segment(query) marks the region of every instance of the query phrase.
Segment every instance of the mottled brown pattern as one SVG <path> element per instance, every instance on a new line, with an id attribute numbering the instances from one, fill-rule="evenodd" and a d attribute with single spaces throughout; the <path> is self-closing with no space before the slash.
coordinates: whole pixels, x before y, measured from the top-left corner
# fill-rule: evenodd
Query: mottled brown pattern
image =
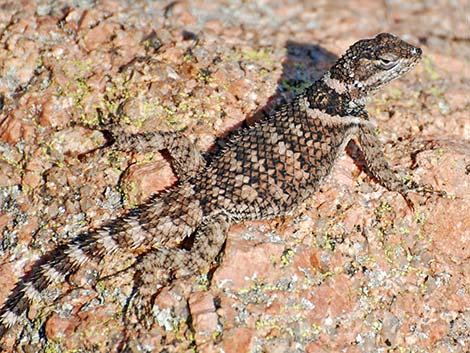
<path id="1" fill-rule="evenodd" d="M 88 261 L 99 261 L 106 255 L 119 251 L 134 255 L 136 272 L 134 298 L 141 320 L 148 324 L 152 322 L 151 309 L 153 295 L 173 278 L 206 271 L 223 246 L 228 228 L 233 222 L 278 216 L 291 211 L 313 193 L 321 182 L 331 171 L 337 158 L 351 139 L 356 138 L 362 146 L 368 168 L 381 184 L 390 190 L 398 191 L 409 201 L 406 194 L 409 190 L 390 169 L 383 154 L 381 144 L 375 136 L 364 107 L 364 99 L 376 89 L 409 71 L 420 60 L 421 50 L 390 34 L 381 34 L 373 38 L 356 42 L 324 76 L 291 102 L 279 108 L 269 119 L 239 133 L 218 156 L 207 165 L 199 153 L 185 137 L 179 134 L 153 132 L 129 136 L 116 129 L 114 138 L 116 149 L 145 151 L 167 149 L 174 159 L 174 167 L 180 178 L 179 185 L 99 229 L 80 235 L 70 243 L 55 250 L 36 265 L 18 284 L 0 311 L 0 338 L 28 308 L 31 302 L 54 282 L 62 280 Z"/>
<path id="2" fill-rule="evenodd" d="M 203 157 L 193 144 L 184 136 L 179 133 L 171 132 L 151 132 L 129 135 L 117 128 L 113 129 L 114 146 L 120 150 L 125 151 L 134 151 L 143 153 L 148 152 L 161 150 L 165 149 L 169 151 L 173 160 L 172 164 L 181 182 L 189 177 L 194 177 L 205 166 L 206 162 Z"/>
<path id="3" fill-rule="evenodd" d="M 234 140 L 224 153 L 211 164 L 208 173 L 199 178 L 196 184 L 200 190 L 216 190 L 210 194 L 199 192 L 204 209 L 204 214 L 223 212 L 232 219 L 252 219 L 276 216 L 291 210 L 299 203 L 304 201 L 309 194 L 308 190 L 313 191 L 318 183 L 329 173 L 344 141 L 357 126 L 349 123 L 347 117 L 342 124 L 328 124 L 315 116 L 315 111 L 308 116 L 305 100 L 296 100 L 294 103 L 282 109 L 267 122 L 251 128 Z"/>

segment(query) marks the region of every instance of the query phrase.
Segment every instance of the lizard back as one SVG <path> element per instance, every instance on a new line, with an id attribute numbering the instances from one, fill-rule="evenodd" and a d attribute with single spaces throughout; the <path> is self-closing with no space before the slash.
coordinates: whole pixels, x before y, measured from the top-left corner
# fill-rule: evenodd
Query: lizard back
<path id="1" fill-rule="evenodd" d="M 341 151 L 345 141 L 357 128 L 358 122 L 347 118 L 331 117 L 317 109 L 310 109 L 308 101 L 304 98 L 300 98 L 280 110 L 267 121 L 256 125 L 244 131 L 232 141 L 223 153 L 211 163 L 209 169 L 195 184 L 195 193 L 198 197 L 206 215 L 222 211 L 235 220 L 256 219 L 277 216 L 289 211 L 310 196 L 324 177 L 329 174 L 337 157 Z"/>

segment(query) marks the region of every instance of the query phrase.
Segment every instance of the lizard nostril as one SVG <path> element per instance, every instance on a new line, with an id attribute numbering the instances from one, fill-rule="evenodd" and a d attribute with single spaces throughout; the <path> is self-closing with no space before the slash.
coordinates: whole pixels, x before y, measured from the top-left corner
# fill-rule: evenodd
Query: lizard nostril
<path id="1" fill-rule="evenodd" d="M 422 53 L 422 50 L 420 48 L 416 48 L 416 47 L 411 50 L 412 55 L 420 57 Z"/>

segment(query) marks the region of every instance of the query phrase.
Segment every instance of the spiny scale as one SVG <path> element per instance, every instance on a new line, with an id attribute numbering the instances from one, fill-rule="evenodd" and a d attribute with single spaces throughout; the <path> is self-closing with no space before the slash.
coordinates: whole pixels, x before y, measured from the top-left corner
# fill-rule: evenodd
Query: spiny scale
<path id="1" fill-rule="evenodd" d="M 0 310 L 0 338 L 47 288 L 75 272 L 85 263 L 100 260 L 105 256 L 118 251 L 135 255 L 135 287 L 142 304 L 143 320 L 152 306 L 152 295 L 173 278 L 205 271 L 220 251 L 225 241 L 227 230 L 232 222 L 278 216 L 291 210 L 314 192 L 320 183 L 331 171 L 336 160 L 350 139 L 357 138 L 364 153 L 368 169 L 386 189 L 399 192 L 409 201 L 406 194 L 409 190 L 390 169 L 364 107 L 364 99 L 380 87 L 410 70 L 420 60 L 421 50 L 390 34 L 382 33 L 371 39 L 362 40 L 352 45 L 327 73 L 293 101 L 279 108 L 269 119 L 243 131 L 232 140 L 225 149 L 206 166 L 205 160 L 183 135 L 155 132 L 133 135 L 127 135 L 117 132 L 114 137 L 116 149 L 142 151 L 167 149 L 173 157 L 175 168 L 180 178 L 179 186 L 149 201 L 121 218 L 110 221 L 100 229 L 81 234 L 71 242 L 54 250 L 20 280 Z"/>

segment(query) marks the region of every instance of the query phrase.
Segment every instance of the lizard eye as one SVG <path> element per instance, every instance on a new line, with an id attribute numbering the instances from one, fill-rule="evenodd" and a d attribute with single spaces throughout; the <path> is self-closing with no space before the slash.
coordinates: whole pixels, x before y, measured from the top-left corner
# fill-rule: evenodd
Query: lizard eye
<path id="1" fill-rule="evenodd" d="M 389 56 L 383 56 L 377 60 L 377 63 L 379 67 L 385 70 L 388 70 L 394 67 L 398 64 L 398 62 L 397 58 Z"/>

